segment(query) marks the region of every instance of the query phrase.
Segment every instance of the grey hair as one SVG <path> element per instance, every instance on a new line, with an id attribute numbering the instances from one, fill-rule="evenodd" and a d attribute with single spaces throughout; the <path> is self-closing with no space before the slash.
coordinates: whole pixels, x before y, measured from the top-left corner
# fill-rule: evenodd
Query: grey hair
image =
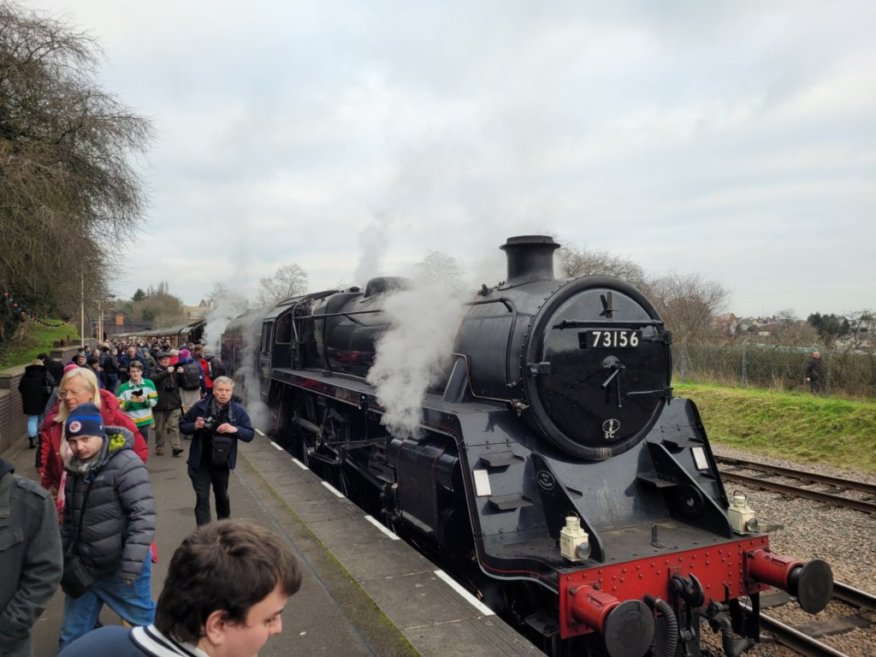
<path id="1" fill-rule="evenodd" d="M 220 384 L 228 385 L 233 388 L 235 384 L 232 378 L 223 375 L 213 379 L 213 384 L 214 388 Z"/>

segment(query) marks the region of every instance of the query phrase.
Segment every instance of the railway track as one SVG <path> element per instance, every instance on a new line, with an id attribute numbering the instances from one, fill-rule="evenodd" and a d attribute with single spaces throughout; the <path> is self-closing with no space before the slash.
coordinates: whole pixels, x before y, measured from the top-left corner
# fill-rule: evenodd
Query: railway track
<path id="1" fill-rule="evenodd" d="M 753 488 L 773 491 L 792 496 L 802 497 L 871 514 L 876 514 L 876 485 L 811 472 L 807 472 L 735 458 L 715 457 L 721 468 L 721 476 L 727 482 L 734 482 Z M 787 483 L 788 479 L 797 483 Z M 857 497 L 848 497 L 849 493 Z"/>
<path id="2" fill-rule="evenodd" d="M 833 598 L 837 600 L 858 608 L 863 611 L 876 612 L 876 596 L 839 582 L 834 582 Z"/>
<path id="3" fill-rule="evenodd" d="M 858 628 L 865 628 L 872 625 L 866 616 L 876 611 L 876 596 L 839 582 L 834 582 L 833 601 L 856 608 L 857 612 L 852 615 L 837 615 L 827 620 L 796 627 L 789 625 L 766 613 L 761 613 L 761 630 L 772 636 L 774 641 L 806 657 L 847 657 L 846 654 L 821 641 L 821 637 L 843 633 Z"/>

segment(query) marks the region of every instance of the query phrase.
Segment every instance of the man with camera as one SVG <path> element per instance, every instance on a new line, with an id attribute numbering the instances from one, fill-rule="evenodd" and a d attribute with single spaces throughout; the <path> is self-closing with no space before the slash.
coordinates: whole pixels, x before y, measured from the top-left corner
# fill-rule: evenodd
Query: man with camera
<path id="1" fill-rule="evenodd" d="M 165 442 L 169 437 L 171 445 L 173 456 L 178 457 L 184 451 L 181 446 L 179 430 L 179 423 L 182 405 L 178 377 L 182 370 L 171 365 L 171 354 L 167 352 L 160 352 L 157 358 L 157 366 L 151 371 L 150 378 L 154 384 L 158 397 L 153 410 L 156 437 L 155 442 L 155 455 L 163 455 Z"/>
<path id="2" fill-rule="evenodd" d="M 197 525 L 201 526 L 211 522 L 210 489 L 212 485 L 215 500 L 217 520 L 230 518 L 230 503 L 228 488 L 230 472 L 236 466 L 237 440 L 251 441 L 255 434 L 248 415 L 243 407 L 232 400 L 234 381 L 226 376 L 220 376 L 213 381 L 213 393 L 193 405 L 180 422 L 180 432 L 193 435 L 187 463 L 189 475 L 196 495 L 195 517 Z"/>

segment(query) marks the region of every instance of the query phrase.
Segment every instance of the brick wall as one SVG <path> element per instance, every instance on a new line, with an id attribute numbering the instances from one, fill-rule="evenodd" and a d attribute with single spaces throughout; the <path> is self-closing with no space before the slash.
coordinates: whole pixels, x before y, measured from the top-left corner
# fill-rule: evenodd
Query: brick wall
<path id="1" fill-rule="evenodd" d="M 24 365 L 0 371 L 0 455 L 14 443 L 22 438 L 26 439 L 26 416 L 22 413 L 21 398 L 17 388 L 19 381 L 24 370 Z"/>

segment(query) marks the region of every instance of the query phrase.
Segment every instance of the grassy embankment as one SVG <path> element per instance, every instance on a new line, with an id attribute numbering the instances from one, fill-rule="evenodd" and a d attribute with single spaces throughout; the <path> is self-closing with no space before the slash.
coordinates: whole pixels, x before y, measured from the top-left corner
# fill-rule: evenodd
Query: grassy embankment
<path id="1" fill-rule="evenodd" d="M 697 404 L 711 442 L 772 456 L 812 464 L 824 464 L 876 474 L 876 401 L 818 397 L 803 393 L 778 392 L 760 389 L 745 389 L 683 383 L 673 385 L 677 396 L 690 398 Z"/>
<path id="2" fill-rule="evenodd" d="M 56 342 L 79 344 L 79 331 L 74 326 L 55 320 L 46 320 L 51 324 L 61 324 L 55 328 L 50 328 L 34 322 L 27 322 L 14 341 L 0 352 L 0 370 L 15 366 L 28 364 L 41 352 L 49 353 Z"/>

